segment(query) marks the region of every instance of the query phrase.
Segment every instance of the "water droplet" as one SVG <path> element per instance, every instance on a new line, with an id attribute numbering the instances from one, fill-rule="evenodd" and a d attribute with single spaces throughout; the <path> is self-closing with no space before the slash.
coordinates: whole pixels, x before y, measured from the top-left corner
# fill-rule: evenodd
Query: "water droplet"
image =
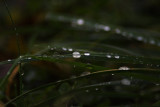
<path id="1" fill-rule="evenodd" d="M 89 90 L 86 90 L 86 92 L 89 92 Z"/>
<path id="2" fill-rule="evenodd" d="M 13 61 L 10 59 L 8 59 L 8 62 Z"/>
<path id="3" fill-rule="evenodd" d="M 67 48 L 63 47 L 62 50 L 67 51 Z"/>
<path id="4" fill-rule="evenodd" d="M 110 27 L 109 26 L 105 26 L 103 27 L 104 31 L 110 31 Z"/>
<path id="5" fill-rule="evenodd" d="M 106 55 L 107 58 L 111 58 L 113 56 L 109 55 Z"/>
<path id="6" fill-rule="evenodd" d="M 110 75 L 114 75 L 116 74 L 112 74 Z"/>
<path id="7" fill-rule="evenodd" d="M 143 37 L 139 36 L 137 38 L 138 41 L 142 41 L 143 39 Z"/>
<path id="8" fill-rule="evenodd" d="M 33 58 L 29 57 L 26 59 L 30 59 L 29 60 Z"/>
<path id="9" fill-rule="evenodd" d="M 85 56 L 90 56 L 90 53 L 84 53 Z"/>
<path id="10" fill-rule="evenodd" d="M 23 74 L 25 73 L 21 73 L 21 76 L 25 75 Z"/>
<path id="11" fill-rule="evenodd" d="M 80 58 L 81 56 L 82 55 L 78 52 L 74 52 L 72 54 L 74 59 L 75 58 Z"/>
<path id="12" fill-rule="evenodd" d="M 118 29 L 115 29 L 115 31 L 118 35 L 119 34 L 121 33 L 120 29 L 116 28 Z"/>
<path id="13" fill-rule="evenodd" d="M 23 56 L 19 56 L 20 60 Z"/>
<path id="14" fill-rule="evenodd" d="M 150 44 L 155 44 L 155 41 L 154 40 L 150 40 Z"/>
<path id="15" fill-rule="evenodd" d="M 123 85 L 130 85 L 131 84 L 130 80 L 126 79 L 122 79 L 121 82 Z"/>
<path id="16" fill-rule="evenodd" d="M 96 91 L 100 89 L 96 88 L 95 88 Z"/>
<path id="17" fill-rule="evenodd" d="M 50 48 L 50 50 L 54 50 L 54 48 Z"/>
<path id="18" fill-rule="evenodd" d="M 69 48 L 68 51 L 73 51 L 73 49 L 71 48 Z"/>
<path id="19" fill-rule="evenodd" d="M 90 72 L 84 72 L 80 75 L 83 76 L 91 74 Z"/>
<path id="20" fill-rule="evenodd" d="M 48 45 L 48 49 L 50 49 L 50 45 Z"/>
<path id="21" fill-rule="evenodd" d="M 126 32 L 122 32 L 122 35 L 125 36 L 128 34 Z"/>
<path id="22" fill-rule="evenodd" d="M 119 70 L 130 70 L 130 68 L 126 67 L 125 65 L 124 67 L 120 67 Z"/>
<path id="23" fill-rule="evenodd" d="M 131 33 L 130 32 L 128 36 L 129 38 L 133 37 L 133 34 Z"/>
<path id="24" fill-rule="evenodd" d="M 113 56 L 117 59 L 119 59 L 121 57 L 119 56 Z"/>
<path id="25" fill-rule="evenodd" d="M 82 19 L 78 19 L 76 23 L 79 25 L 83 25 L 84 24 L 84 20 Z"/>

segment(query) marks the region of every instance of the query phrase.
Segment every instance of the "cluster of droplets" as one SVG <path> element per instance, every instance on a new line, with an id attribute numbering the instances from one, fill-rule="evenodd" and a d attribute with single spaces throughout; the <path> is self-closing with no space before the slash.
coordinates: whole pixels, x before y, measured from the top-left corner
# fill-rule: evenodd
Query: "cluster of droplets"
<path id="1" fill-rule="evenodd" d="M 160 42 L 157 41 L 151 38 L 146 35 L 147 36 L 140 36 L 132 32 L 127 32 L 124 30 L 117 28 L 112 27 L 108 25 L 98 24 L 93 24 L 87 21 L 86 21 L 82 18 L 77 19 L 75 18 L 71 18 L 63 16 L 59 16 L 58 14 L 58 16 L 50 14 L 49 13 L 46 17 L 47 19 L 54 20 L 58 20 L 64 22 L 71 22 L 72 24 L 73 25 L 80 26 L 84 25 L 88 27 L 89 28 L 94 28 L 95 30 L 99 30 L 108 31 L 106 32 L 110 31 L 115 32 L 117 34 L 119 34 L 125 37 L 129 38 L 133 38 L 139 41 L 141 41 L 145 43 L 153 44 L 159 46 L 160 46 Z"/>

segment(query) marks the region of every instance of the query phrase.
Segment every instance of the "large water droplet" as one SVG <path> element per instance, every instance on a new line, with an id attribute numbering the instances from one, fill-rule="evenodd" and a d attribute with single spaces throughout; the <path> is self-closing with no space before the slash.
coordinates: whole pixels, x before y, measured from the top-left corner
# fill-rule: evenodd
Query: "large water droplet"
<path id="1" fill-rule="evenodd" d="M 75 58 L 80 58 L 81 56 L 82 55 L 78 52 L 74 52 L 72 54 L 74 59 Z"/>

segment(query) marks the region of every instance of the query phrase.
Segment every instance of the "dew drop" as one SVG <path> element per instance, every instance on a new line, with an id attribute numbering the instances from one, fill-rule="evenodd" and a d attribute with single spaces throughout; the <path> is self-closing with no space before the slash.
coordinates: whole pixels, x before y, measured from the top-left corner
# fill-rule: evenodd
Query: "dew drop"
<path id="1" fill-rule="evenodd" d="M 30 59 L 29 60 L 33 58 L 29 57 L 26 59 Z"/>
<path id="2" fill-rule="evenodd" d="M 131 84 L 130 80 L 126 79 L 122 79 L 121 82 L 123 85 L 130 85 Z"/>
<path id="3" fill-rule="evenodd" d="M 125 65 L 124 67 L 120 67 L 119 70 L 130 70 L 130 68 L 126 67 Z"/>
<path id="4" fill-rule="evenodd" d="M 68 51 L 70 51 L 70 52 L 74 50 L 71 48 L 69 48 Z"/>
<path id="5" fill-rule="evenodd" d="M 13 60 L 9 59 L 7 61 L 9 62 Z"/>
<path id="6" fill-rule="evenodd" d="M 50 45 L 48 45 L 48 49 L 50 49 Z"/>
<path id="7" fill-rule="evenodd" d="M 85 56 L 90 56 L 90 53 L 84 53 Z"/>
<path id="8" fill-rule="evenodd" d="M 113 56 L 109 55 L 106 55 L 107 58 L 111 58 Z"/>
<path id="9" fill-rule="evenodd" d="M 120 29 L 116 28 L 118 29 L 115 29 L 115 31 L 118 35 L 119 34 L 121 33 Z"/>
<path id="10" fill-rule="evenodd" d="M 91 74 L 90 72 L 84 72 L 80 75 L 83 76 L 85 76 Z"/>
<path id="11" fill-rule="evenodd" d="M 113 56 L 117 59 L 119 59 L 121 57 L 119 56 Z"/>
<path id="12" fill-rule="evenodd" d="M 80 58 L 81 56 L 82 55 L 78 52 L 74 52 L 72 54 L 74 59 L 75 58 Z"/>
<path id="13" fill-rule="evenodd" d="M 21 76 L 25 75 L 23 74 L 25 73 L 21 73 Z"/>
<path id="14" fill-rule="evenodd" d="M 63 47 L 62 50 L 67 51 L 67 48 Z"/>
<path id="15" fill-rule="evenodd" d="M 89 90 L 86 90 L 86 92 L 89 92 Z"/>
<path id="16" fill-rule="evenodd" d="M 96 91 L 100 89 L 96 88 L 95 88 Z"/>
<path id="17" fill-rule="evenodd" d="M 116 74 L 111 74 L 112 76 Z"/>
<path id="18" fill-rule="evenodd" d="M 54 48 L 50 48 L 50 50 L 54 50 Z"/>
<path id="19" fill-rule="evenodd" d="M 109 26 L 105 26 L 103 27 L 104 31 L 110 31 L 110 27 Z"/>
<path id="20" fill-rule="evenodd" d="M 152 40 L 151 39 L 150 44 L 155 44 L 155 42 L 156 41 Z"/>
<path id="21" fill-rule="evenodd" d="M 84 20 L 82 19 L 78 19 L 76 23 L 79 25 L 83 25 L 84 24 Z"/>
<path id="22" fill-rule="evenodd" d="M 143 39 L 143 37 L 139 36 L 137 38 L 138 41 L 142 41 Z"/>
<path id="23" fill-rule="evenodd" d="M 122 35 L 125 36 L 128 34 L 126 32 L 122 32 Z"/>

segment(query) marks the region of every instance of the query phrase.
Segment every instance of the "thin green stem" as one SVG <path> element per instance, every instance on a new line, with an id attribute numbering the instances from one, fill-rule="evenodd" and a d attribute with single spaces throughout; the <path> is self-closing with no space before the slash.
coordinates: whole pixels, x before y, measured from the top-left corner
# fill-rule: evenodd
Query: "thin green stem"
<path id="1" fill-rule="evenodd" d="M 16 27 L 11 14 L 7 4 L 6 0 L 3 0 L 4 3 L 6 8 L 11 21 L 15 32 L 16 34 L 16 38 L 18 50 L 18 56 L 21 56 L 20 43 L 20 37 L 17 31 L 17 27 Z M 19 77 L 20 91 L 20 95 L 23 91 L 23 85 L 22 80 L 23 78 L 21 74 L 22 74 L 21 69 L 21 60 L 20 58 L 19 67 L 20 65 L 19 72 Z"/>

